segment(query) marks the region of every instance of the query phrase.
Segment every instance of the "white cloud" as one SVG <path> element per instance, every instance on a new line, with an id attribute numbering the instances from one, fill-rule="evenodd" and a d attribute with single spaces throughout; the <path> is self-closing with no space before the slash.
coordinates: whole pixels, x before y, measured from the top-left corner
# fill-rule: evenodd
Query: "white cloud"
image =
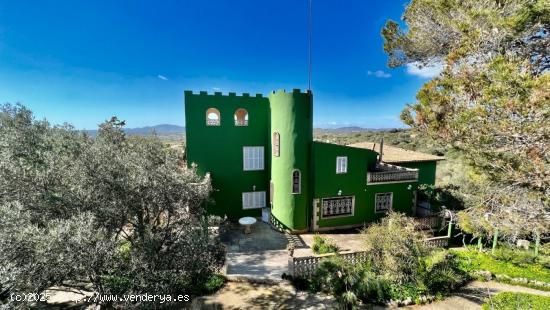
<path id="1" fill-rule="evenodd" d="M 162 75 L 157 75 L 158 78 L 162 80 L 168 80 L 168 78 Z"/>
<path id="2" fill-rule="evenodd" d="M 390 78 L 391 76 L 391 74 L 383 71 L 381 70 L 372 71 L 368 70 L 367 73 L 367 75 L 372 76 L 374 76 L 378 78 Z"/>
<path id="3" fill-rule="evenodd" d="M 221 88 L 217 87 L 212 87 L 212 91 L 213 90 L 217 92 L 221 91 Z"/>
<path id="4" fill-rule="evenodd" d="M 408 74 L 417 76 L 423 78 L 433 78 L 439 75 L 443 70 L 443 64 L 440 62 L 432 64 L 433 65 L 422 66 L 418 63 L 407 64 L 407 68 L 406 71 Z"/>

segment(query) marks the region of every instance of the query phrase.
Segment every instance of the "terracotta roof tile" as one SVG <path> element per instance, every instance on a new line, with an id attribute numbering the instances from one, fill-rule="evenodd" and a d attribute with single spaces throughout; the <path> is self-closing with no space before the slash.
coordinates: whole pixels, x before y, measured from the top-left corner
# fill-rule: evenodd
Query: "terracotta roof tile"
<path id="1" fill-rule="evenodd" d="M 390 145 L 384 144 L 383 148 L 383 152 L 382 161 L 390 164 L 394 163 L 396 164 L 401 163 L 414 162 L 437 161 L 444 160 L 444 157 L 432 155 L 414 151 L 412 151 L 396 147 Z M 369 149 L 378 152 L 380 147 L 379 143 L 369 142 L 362 142 L 360 143 L 351 144 L 348 146 L 358 148 Z"/>

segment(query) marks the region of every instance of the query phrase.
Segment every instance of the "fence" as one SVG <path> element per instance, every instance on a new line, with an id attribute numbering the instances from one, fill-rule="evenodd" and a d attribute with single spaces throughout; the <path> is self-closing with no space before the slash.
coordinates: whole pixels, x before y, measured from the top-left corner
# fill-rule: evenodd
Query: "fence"
<path id="1" fill-rule="evenodd" d="M 316 256 L 298 257 L 289 257 L 289 270 L 290 274 L 294 277 L 305 278 L 312 276 L 314 274 L 320 263 L 324 258 L 335 256 L 335 254 L 333 253 Z M 353 264 L 360 263 L 365 263 L 368 257 L 366 252 L 362 251 L 360 252 L 345 252 L 339 253 L 339 257 L 345 261 L 349 262 Z"/>
<path id="2" fill-rule="evenodd" d="M 439 229 L 440 227 L 441 221 L 441 217 L 437 216 L 432 216 L 420 218 L 416 218 L 414 219 L 420 227 L 420 228 L 425 229 Z"/>
<path id="3" fill-rule="evenodd" d="M 289 273 L 294 277 L 301 278 L 307 278 L 312 276 L 315 272 L 322 260 L 337 255 L 333 253 L 315 256 L 295 257 L 289 257 L 288 266 Z M 343 260 L 353 264 L 366 262 L 368 258 L 368 253 L 363 251 L 357 252 L 343 252 L 338 254 Z M 447 247 L 449 239 L 447 236 L 440 237 L 428 238 L 424 240 L 427 246 L 435 248 L 438 247 Z"/>
<path id="4" fill-rule="evenodd" d="M 428 247 L 437 248 L 441 248 L 448 247 L 449 239 L 449 237 L 447 236 L 441 236 L 439 237 L 434 237 L 425 239 L 424 241 Z"/>

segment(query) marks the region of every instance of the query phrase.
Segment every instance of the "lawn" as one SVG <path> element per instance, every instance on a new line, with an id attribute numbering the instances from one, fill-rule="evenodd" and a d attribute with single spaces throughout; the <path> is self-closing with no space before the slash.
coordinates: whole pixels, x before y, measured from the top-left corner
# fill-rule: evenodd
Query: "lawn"
<path id="1" fill-rule="evenodd" d="M 527 309 L 540 310 L 546 309 L 550 309 L 550 297 L 541 296 L 523 293 L 502 292 L 496 295 L 487 301 L 482 307 L 483 310 L 489 310 L 493 309 L 504 310 Z"/>
<path id="2" fill-rule="evenodd" d="M 471 250 L 467 251 L 451 251 L 454 253 L 460 258 L 460 267 L 467 272 L 478 270 L 484 270 L 489 271 L 493 274 L 505 275 L 514 278 L 523 278 L 545 282 L 550 282 L 550 269 L 539 263 L 522 263 L 520 264 L 509 261 L 500 260 L 486 253 Z"/>

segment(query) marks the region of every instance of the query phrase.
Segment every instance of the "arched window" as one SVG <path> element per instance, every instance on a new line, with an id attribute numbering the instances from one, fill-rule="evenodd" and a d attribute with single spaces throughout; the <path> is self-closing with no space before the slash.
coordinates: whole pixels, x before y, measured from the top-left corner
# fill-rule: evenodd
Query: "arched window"
<path id="1" fill-rule="evenodd" d="M 237 110 L 236 111 L 234 115 L 235 126 L 248 126 L 248 114 L 247 110 L 241 108 Z"/>
<path id="2" fill-rule="evenodd" d="M 277 132 L 273 132 L 272 143 L 272 152 L 274 157 L 279 157 L 280 155 L 280 134 Z"/>
<path id="3" fill-rule="evenodd" d="M 300 194 L 301 192 L 301 174 L 299 170 L 293 170 L 292 175 L 292 194 Z"/>
<path id="4" fill-rule="evenodd" d="M 206 112 L 206 125 L 209 126 L 220 126 L 220 119 L 221 119 L 219 110 L 215 108 L 209 108 Z"/>

